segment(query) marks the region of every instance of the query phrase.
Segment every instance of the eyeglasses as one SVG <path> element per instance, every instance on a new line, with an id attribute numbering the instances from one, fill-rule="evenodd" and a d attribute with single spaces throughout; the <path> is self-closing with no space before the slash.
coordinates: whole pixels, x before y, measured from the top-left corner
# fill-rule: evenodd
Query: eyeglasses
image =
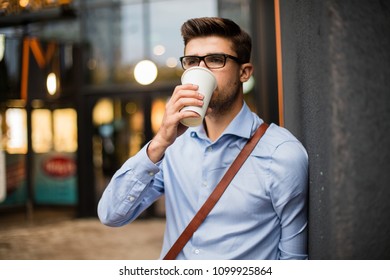
<path id="1" fill-rule="evenodd" d="M 185 70 L 195 66 L 199 66 L 200 62 L 203 60 L 207 68 L 211 69 L 215 69 L 222 68 L 225 66 L 227 58 L 229 58 L 237 62 L 237 63 L 241 63 L 239 59 L 239 58 L 226 54 L 208 54 L 210 55 L 200 56 L 186 56 L 180 57 L 181 64 L 183 69 Z"/>

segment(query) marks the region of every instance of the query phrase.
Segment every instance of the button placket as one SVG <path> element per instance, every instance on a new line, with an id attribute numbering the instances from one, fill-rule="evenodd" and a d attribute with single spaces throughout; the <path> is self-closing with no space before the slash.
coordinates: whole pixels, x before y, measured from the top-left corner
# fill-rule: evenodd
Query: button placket
<path id="1" fill-rule="evenodd" d="M 204 149 L 204 159 L 202 167 L 202 177 L 201 186 L 203 190 L 207 189 L 208 185 L 208 179 L 207 181 L 208 175 L 208 161 L 208 154 L 212 151 L 212 147 L 210 146 L 209 146 Z M 206 193 L 201 192 L 203 197 Z"/>

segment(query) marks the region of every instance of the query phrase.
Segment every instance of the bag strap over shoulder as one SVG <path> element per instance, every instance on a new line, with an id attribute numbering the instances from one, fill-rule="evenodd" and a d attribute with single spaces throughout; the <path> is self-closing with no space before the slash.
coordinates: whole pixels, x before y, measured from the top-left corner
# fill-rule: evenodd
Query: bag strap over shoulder
<path id="1" fill-rule="evenodd" d="M 163 260 L 174 260 L 180 252 L 196 230 L 201 224 L 210 212 L 224 192 L 232 180 L 247 158 L 249 156 L 260 139 L 264 134 L 269 125 L 264 122 L 259 127 L 249 140 L 239 154 L 214 190 L 206 201 L 182 233 L 168 252 L 165 256 Z"/>

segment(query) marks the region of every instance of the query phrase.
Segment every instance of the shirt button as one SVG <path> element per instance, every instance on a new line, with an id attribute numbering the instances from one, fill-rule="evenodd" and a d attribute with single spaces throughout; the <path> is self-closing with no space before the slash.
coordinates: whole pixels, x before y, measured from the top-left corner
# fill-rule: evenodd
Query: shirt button
<path id="1" fill-rule="evenodd" d="M 154 176 L 154 172 L 150 171 L 148 174 L 151 176 Z"/>
<path id="2" fill-rule="evenodd" d="M 195 132 L 191 132 L 190 136 L 191 134 L 191 137 L 195 137 L 196 135 L 196 133 Z"/>
<path id="3" fill-rule="evenodd" d="M 195 249 L 194 252 L 194 254 L 198 255 L 200 252 L 200 250 L 199 249 Z"/>
<path id="4" fill-rule="evenodd" d="M 208 147 L 207 150 L 209 152 L 210 152 L 214 149 L 212 147 Z"/>
<path id="5" fill-rule="evenodd" d="M 131 202 L 133 202 L 135 199 L 135 197 L 133 196 L 128 196 L 128 200 Z"/>

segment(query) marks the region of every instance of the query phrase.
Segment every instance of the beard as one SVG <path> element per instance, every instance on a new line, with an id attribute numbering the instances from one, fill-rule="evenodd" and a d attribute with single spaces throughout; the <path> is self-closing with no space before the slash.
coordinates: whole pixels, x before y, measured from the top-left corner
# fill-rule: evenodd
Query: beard
<path id="1" fill-rule="evenodd" d="M 231 85 L 229 85 L 225 88 L 220 91 L 217 88 L 217 92 L 214 93 L 210 101 L 209 106 L 212 110 L 210 114 L 215 116 L 224 114 L 230 110 L 233 104 L 234 104 L 241 94 L 241 93 L 240 89 L 242 85 L 238 82 Z"/>

